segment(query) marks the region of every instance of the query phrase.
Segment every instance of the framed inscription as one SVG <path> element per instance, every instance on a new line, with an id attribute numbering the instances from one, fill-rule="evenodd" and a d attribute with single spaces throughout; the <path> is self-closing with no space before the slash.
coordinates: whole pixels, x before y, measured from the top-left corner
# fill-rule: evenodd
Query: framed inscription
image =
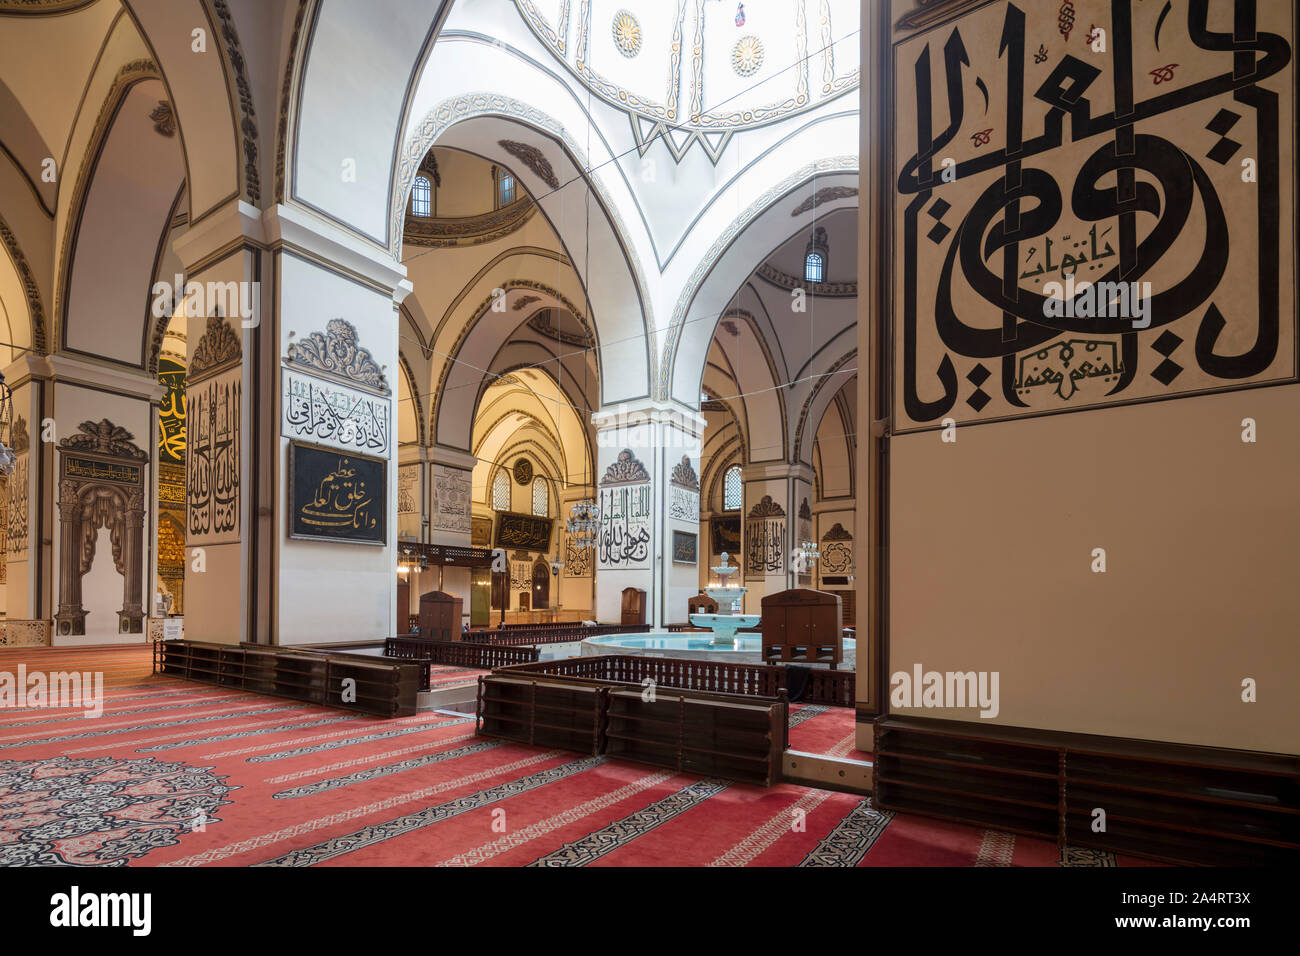
<path id="1" fill-rule="evenodd" d="M 719 555 L 725 551 L 731 554 L 739 554 L 741 550 L 742 539 L 741 530 L 741 521 L 740 517 L 728 518 L 715 518 L 711 519 L 712 550 L 715 555 Z"/>
<path id="2" fill-rule="evenodd" d="M 291 441 L 289 448 L 290 537 L 353 543 L 382 545 L 386 543 L 387 461 Z"/>
<path id="3" fill-rule="evenodd" d="M 675 530 L 672 533 L 672 563 L 689 564 L 696 564 L 698 557 L 698 535 Z"/>
<path id="4" fill-rule="evenodd" d="M 497 517 L 495 545 L 497 547 L 543 552 L 549 550 L 553 518 L 543 518 L 511 512 L 500 512 Z"/>

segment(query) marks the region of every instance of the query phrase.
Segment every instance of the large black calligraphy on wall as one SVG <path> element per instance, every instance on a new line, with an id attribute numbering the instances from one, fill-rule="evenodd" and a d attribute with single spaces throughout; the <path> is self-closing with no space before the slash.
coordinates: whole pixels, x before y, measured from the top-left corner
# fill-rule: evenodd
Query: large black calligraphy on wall
<path id="1" fill-rule="evenodd" d="M 653 497 L 650 477 L 642 462 L 634 456 L 630 449 L 623 449 L 607 468 L 600 482 L 599 497 L 600 525 L 597 544 L 597 569 L 647 569 L 651 567 L 653 532 Z"/>
<path id="2" fill-rule="evenodd" d="M 746 518 L 746 578 L 757 579 L 771 573 L 781 573 L 784 568 L 786 529 L 786 513 L 783 507 L 768 495 L 764 495 L 751 509 Z"/>
<path id="3" fill-rule="evenodd" d="M 239 371 L 234 370 L 189 388 L 186 472 L 188 543 L 196 544 L 238 540 L 239 529 L 241 385 Z"/>
<path id="4" fill-rule="evenodd" d="M 895 266 L 895 402 L 900 431 L 940 425 L 945 418 L 975 422 L 1292 380 L 1297 375 L 1293 207 L 1294 195 L 1293 4 L 1255 2 L 1073 0 L 1074 31 L 1061 31 L 1055 4 L 989 4 L 902 40 L 894 47 Z"/>

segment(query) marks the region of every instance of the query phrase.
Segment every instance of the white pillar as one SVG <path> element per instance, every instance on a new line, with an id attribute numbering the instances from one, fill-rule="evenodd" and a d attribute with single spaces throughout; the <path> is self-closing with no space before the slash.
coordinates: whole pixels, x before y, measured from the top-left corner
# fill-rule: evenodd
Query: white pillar
<path id="1" fill-rule="evenodd" d="M 687 621 L 687 601 L 698 592 L 700 447 L 706 420 L 697 413 L 669 403 L 657 402 L 603 409 L 591 418 L 597 429 L 596 495 L 601 517 L 595 558 L 597 617 L 601 623 L 619 623 L 623 590 L 631 586 L 646 591 L 646 622 L 655 628 Z"/>

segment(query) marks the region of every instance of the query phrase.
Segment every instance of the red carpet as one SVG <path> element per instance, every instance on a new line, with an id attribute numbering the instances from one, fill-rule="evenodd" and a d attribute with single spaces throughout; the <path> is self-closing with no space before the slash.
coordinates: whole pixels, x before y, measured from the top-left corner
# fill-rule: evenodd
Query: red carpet
<path id="1" fill-rule="evenodd" d="M 19 661 L 44 669 L 99 669 L 114 676 L 101 718 L 85 718 L 79 711 L 31 709 L 0 710 L 0 865 L 389 865 L 684 866 L 1056 865 L 1060 853 L 1048 842 L 874 810 L 862 797 L 789 785 L 763 789 L 576 753 L 552 751 L 473 736 L 474 722 L 434 714 L 387 720 L 146 674 L 148 657 L 137 650 L 78 651 L 0 652 L 0 670 L 13 670 Z M 792 731 L 792 743 L 847 737 L 843 716 L 827 712 L 801 719 Z M 1115 866 L 1113 854 L 1092 854 L 1073 862 Z"/>
<path id="2" fill-rule="evenodd" d="M 826 756 L 868 761 L 872 759 L 870 752 L 856 749 L 855 711 L 851 708 L 794 704 L 790 706 L 789 731 L 789 749 Z"/>

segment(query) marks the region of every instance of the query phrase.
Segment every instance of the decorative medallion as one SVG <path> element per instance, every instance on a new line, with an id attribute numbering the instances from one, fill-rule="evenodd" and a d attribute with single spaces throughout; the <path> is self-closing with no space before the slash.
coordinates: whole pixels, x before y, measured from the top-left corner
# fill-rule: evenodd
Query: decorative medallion
<path id="1" fill-rule="evenodd" d="M 189 381 L 192 385 L 203 373 L 215 373 L 238 363 L 242 357 L 242 349 L 239 337 L 228 323 L 220 316 L 210 316 L 207 320 L 205 331 L 198 344 L 189 365 Z"/>
<path id="2" fill-rule="evenodd" d="M 144 460 L 149 458 L 148 453 L 134 444 L 132 433 L 105 418 L 98 422 L 86 421 L 79 424 L 80 433 L 69 436 L 58 443 L 61 448 L 95 452 L 116 457 Z"/>
<path id="3" fill-rule="evenodd" d="M 176 130 L 176 124 L 171 105 L 167 100 L 160 100 L 157 106 L 149 113 L 149 119 L 153 121 L 155 130 L 160 134 L 166 137 L 174 137 Z"/>
<path id="4" fill-rule="evenodd" d="M 699 480 L 688 456 L 683 456 L 680 463 L 673 467 L 670 478 L 671 482 L 677 486 L 699 491 Z"/>
<path id="5" fill-rule="evenodd" d="M 642 42 L 642 33 L 640 25 L 636 18 L 626 10 L 620 10 L 615 14 L 612 24 L 612 33 L 614 44 L 622 55 L 628 58 L 633 58 L 639 53 Z"/>
<path id="6" fill-rule="evenodd" d="M 526 485 L 530 484 L 534 476 L 534 469 L 530 460 L 525 457 L 521 457 L 515 463 L 513 467 L 513 475 L 517 484 L 522 485 Z"/>
<path id="7" fill-rule="evenodd" d="M 0 806 L 4 807 L 3 826 L 6 839 L 0 843 L 0 866 L 119 866 L 138 861 L 152 851 L 177 845 L 185 835 L 201 826 L 220 822 L 213 812 L 234 802 L 227 795 L 237 788 L 211 768 L 149 757 L 130 759 L 109 756 L 86 758 L 60 756 L 42 759 L 0 761 Z"/>
<path id="8" fill-rule="evenodd" d="M 786 513 L 780 504 L 773 501 L 771 495 L 764 495 L 760 501 L 753 507 L 749 513 L 749 518 L 784 517 Z"/>
<path id="9" fill-rule="evenodd" d="M 286 352 L 288 360 L 312 370 L 343 377 L 352 383 L 378 390 L 386 394 L 390 392 L 384 373 L 368 350 L 359 346 L 357 329 L 342 317 L 328 320 L 325 333 L 316 332 L 301 341 L 291 344 Z"/>
<path id="10" fill-rule="evenodd" d="M 746 35 L 736 42 L 732 51 L 732 66 L 735 73 L 740 76 L 747 77 L 754 75 L 761 68 L 764 57 L 764 48 L 760 39 L 752 35 Z"/>
<path id="11" fill-rule="evenodd" d="M 622 484 L 649 481 L 650 477 L 642 462 L 635 457 L 630 449 L 623 449 L 618 455 L 616 460 L 610 464 L 600 482 L 601 485 Z"/>
<path id="12" fill-rule="evenodd" d="M 510 140 L 499 140 L 498 145 L 508 153 L 519 159 L 550 188 L 555 189 L 559 187 L 560 183 L 550 163 L 538 148 L 529 144 Z"/>

